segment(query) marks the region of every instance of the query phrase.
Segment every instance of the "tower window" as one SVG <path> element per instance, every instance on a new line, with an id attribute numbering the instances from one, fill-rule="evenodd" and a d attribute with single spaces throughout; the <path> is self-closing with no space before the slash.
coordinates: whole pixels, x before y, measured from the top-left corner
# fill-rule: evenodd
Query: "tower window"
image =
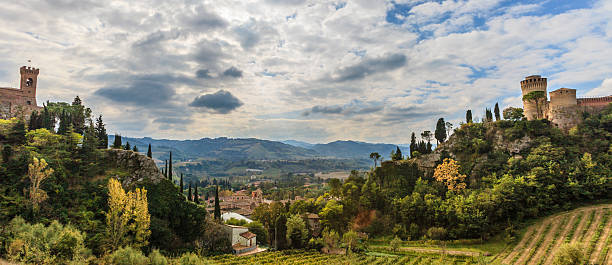
<path id="1" fill-rule="evenodd" d="M 25 83 L 26 87 L 28 87 L 32 86 L 33 82 L 33 79 L 32 78 L 28 78 Z"/>
<path id="2" fill-rule="evenodd" d="M 28 105 L 31 105 L 31 101 L 26 101 L 27 106 Z"/>

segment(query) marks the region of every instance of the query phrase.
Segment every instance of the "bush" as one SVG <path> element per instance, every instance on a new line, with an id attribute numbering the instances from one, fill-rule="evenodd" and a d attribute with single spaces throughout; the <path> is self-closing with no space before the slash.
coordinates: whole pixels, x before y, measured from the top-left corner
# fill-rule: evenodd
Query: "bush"
<path id="1" fill-rule="evenodd" d="M 576 265 L 583 264 L 584 258 L 584 254 L 581 249 L 582 249 L 581 245 L 577 244 L 563 244 L 560 248 L 555 257 L 553 264 L 558 265 Z"/>
<path id="2" fill-rule="evenodd" d="M 26 263 L 45 264 L 50 264 L 67 263 L 71 261 L 85 261 L 91 252 L 84 247 L 85 235 L 75 228 L 69 225 L 64 226 L 55 220 L 47 227 L 41 224 L 36 224 L 32 225 L 27 223 L 20 217 L 16 217 L 9 223 L 8 227 L 3 236 L 8 253 L 8 258 L 14 261 L 18 261 Z"/>
<path id="3" fill-rule="evenodd" d="M 181 256 L 178 261 L 178 264 L 183 265 L 205 265 L 210 264 L 209 262 L 201 258 L 197 255 L 189 252 L 190 253 L 186 253 Z"/>
<path id="4" fill-rule="evenodd" d="M 121 248 L 111 254 L 110 259 L 112 264 L 121 265 L 145 265 L 149 263 L 149 259 L 143 255 L 141 251 L 132 248 L 128 246 L 129 247 Z"/>
<path id="5" fill-rule="evenodd" d="M 398 237 L 397 236 L 392 240 L 390 242 L 390 246 L 393 251 L 396 252 L 399 248 L 402 242 L 402 240 Z"/>
<path id="6" fill-rule="evenodd" d="M 429 239 L 438 240 L 443 240 L 445 239 L 447 235 L 447 231 L 445 228 L 441 227 L 432 227 L 427 230 L 427 236 Z"/>
<path id="7" fill-rule="evenodd" d="M 167 259 L 158 251 L 160 250 L 153 250 L 149 255 L 149 260 L 151 265 L 168 265 L 169 263 Z"/>

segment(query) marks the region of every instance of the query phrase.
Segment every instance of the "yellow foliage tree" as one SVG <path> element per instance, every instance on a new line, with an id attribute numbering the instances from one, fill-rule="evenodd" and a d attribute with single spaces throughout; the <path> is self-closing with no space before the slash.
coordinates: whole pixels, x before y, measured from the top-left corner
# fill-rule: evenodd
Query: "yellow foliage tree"
<path id="1" fill-rule="evenodd" d="M 107 222 L 106 235 L 107 245 L 109 251 L 113 251 L 121 247 L 128 245 L 138 248 L 148 245 L 148 238 L 150 234 L 149 225 L 150 227 L 150 215 L 148 211 L 148 207 L 146 193 L 146 189 L 137 188 L 135 191 L 126 193 L 117 179 L 110 179 L 108 184 L 109 196 L 108 202 L 109 210 L 106 214 L 106 224 Z"/>
<path id="2" fill-rule="evenodd" d="M 52 168 L 47 168 L 48 164 L 44 159 L 39 159 L 35 157 L 33 159 L 33 163 L 29 164 L 28 171 L 28 176 L 31 183 L 29 191 L 29 198 L 34 210 L 38 209 L 39 204 L 47 198 L 46 192 L 40 188 L 40 186 L 44 180 L 51 176 L 54 171 Z"/>
<path id="3" fill-rule="evenodd" d="M 437 181 L 445 183 L 449 191 L 450 190 L 461 190 L 466 188 L 466 184 L 465 182 L 466 175 L 460 174 L 459 171 L 459 166 L 456 161 L 452 159 L 446 158 L 443 163 L 437 166 L 434 173 L 434 177 Z"/>

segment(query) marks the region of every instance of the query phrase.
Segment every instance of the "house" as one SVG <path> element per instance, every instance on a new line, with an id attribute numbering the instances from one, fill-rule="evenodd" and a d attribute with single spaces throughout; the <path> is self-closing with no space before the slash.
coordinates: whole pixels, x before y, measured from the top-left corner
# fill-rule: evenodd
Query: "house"
<path id="1" fill-rule="evenodd" d="M 247 223 L 251 223 L 252 221 L 252 220 L 238 213 L 232 212 L 226 212 L 221 215 L 221 219 L 224 221 L 227 221 L 233 218 L 237 220 L 243 220 L 247 222 Z"/>
<path id="2" fill-rule="evenodd" d="M 320 221 L 320 217 L 316 214 L 312 213 L 306 213 L 305 217 L 307 221 L 308 227 L 312 236 L 317 237 L 320 235 L 321 231 Z"/>
<path id="3" fill-rule="evenodd" d="M 224 227 L 227 232 L 231 238 L 231 244 L 235 254 L 239 254 L 251 251 L 257 249 L 256 235 L 253 233 L 248 231 L 248 228 L 240 226 L 230 225 L 225 224 Z"/>

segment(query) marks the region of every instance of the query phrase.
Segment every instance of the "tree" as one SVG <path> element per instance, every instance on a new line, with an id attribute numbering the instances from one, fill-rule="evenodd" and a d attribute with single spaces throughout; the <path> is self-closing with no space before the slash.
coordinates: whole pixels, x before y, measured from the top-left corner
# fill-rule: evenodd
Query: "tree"
<path id="1" fill-rule="evenodd" d="M 561 246 L 554 259 L 553 264 L 558 265 L 576 265 L 583 264 L 584 260 L 584 254 L 582 250 L 584 248 L 577 243 L 571 244 L 566 243 Z"/>
<path id="2" fill-rule="evenodd" d="M 139 150 L 135 144 L 132 149 L 134 152 L 139 152 Z"/>
<path id="3" fill-rule="evenodd" d="M 184 189 L 183 174 L 184 173 L 181 173 L 180 178 L 180 185 L 179 190 L 181 194 L 181 196 L 185 196 L 183 194 Z"/>
<path id="4" fill-rule="evenodd" d="M 216 220 L 220 220 L 221 218 L 221 214 L 219 200 L 219 188 L 220 187 L 216 186 L 215 198 L 214 213 L 214 217 Z"/>
<path id="5" fill-rule="evenodd" d="M 13 154 L 13 150 L 11 146 L 12 145 L 4 145 L 3 149 L 2 150 L 2 161 L 5 163 L 7 163 L 12 155 Z"/>
<path id="6" fill-rule="evenodd" d="M 303 244 L 307 241 L 308 231 L 305 222 L 299 214 L 294 214 L 289 217 L 286 222 L 287 231 L 286 238 L 289 245 L 290 246 L 297 249 L 302 248 Z"/>
<path id="7" fill-rule="evenodd" d="M 151 145 L 150 142 L 148 146 L 147 157 L 152 158 L 152 154 Z"/>
<path id="8" fill-rule="evenodd" d="M 394 152 L 392 152 L 391 157 L 393 161 L 398 161 L 403 159 L 403 156 L 401 151 L 399 147 L 397 145 L 396 147 L 396 151 Z"/>
<path id="9" fill-rule="evenodd" d="M 460 174 L 459 171 L 459 166 L 455 160 L 449 158 L 445 158 L 443 163 L 437 166 L 434 172 L 434 177 L 437 181 L 445 183 L 449 191 L 450 190 L 460 190 L 465 189 L 466 185 L 465 181 L 466 175 Z"/>
<path id="10" fill-rule="evenodd" d="M 423 131 L 425 132 L 421 133 L 421 137 L 426 140 L 427 140 L 427 145 L 424 147 L 426 147 L 424 151 L 426 151 L 423 153 L 431 153 L 432 147 L 431 145 L 432 135 L 430 131 Z"/>
<path id="11" fill-rule="evenodd" d="M 72 124 L 76 133 L 81 134 L 83 133 L 85 129 L 86 119 L 85 109 L 80 98 L 76 96 L 69 109 L 70 117 L 71 124 Z"/>
<path id="12" fill-rule="evenodd" d="M 520 108 L 509 107 L 503 110 L 503 115 L 504 119 L 512 120 L 514 121 L 518 121 L 524 118 L 523 110 L 524 109 Z"/>
<path id="13" fill-rule="evenodd" d="M 115 134 L 114 141 L 112 147 L 116 149 L 120 149 L 122 146 L 122 142 L 121 135 Z"/>
<path id="14" fill-rule="evenodd" d="M 131 144 L 130 146 L 129 141 L 125 143 L 127 144 L 124 146 L 124 150 L 131 150 Z"/>
<path id="15" fill-rule="evenodd" d="M 335 200 L 330 200 L 320 212 L 319 214 L 321 222 L 323 226 L 330 229 L 332 228 L 337 229 L 343 232 L 347 224 L 344 213 L 344 206 L 339 202 Z"/>
<path id="16" fill-rule="evenodd" d="M 39 159 L 34 157 L 32 163 L 28 167 L 28 177 L 30 181 L 29 195 L 29 199 L 32 206 L 34 210 L 38 210 L 39 204 L 47 198 L 47 193 L 40 187 L 43 181 L 50 177 L 54 170 L 48 166 L 47 162 L 43 159 Z"/>
<path id="17" fill-rule="evenodd" d="M 439 118 L 437 122 L 436 127 L 434 134 L 438 144 L 439 144 L 445 141 L 446 137 L 446 125 L 444 119 L 445 118 Z"/>
<path id="18" fill-rule="evenodd" d="M 8 142 L 13 143 L 19 145 L 24 144 L 26 141 L 26 128 L 25 123 L 23 120 L 19 119 L 13 126 L 10 131 L 8 135 Z"/>
<path id="19" fill-rule="evenodd" d="M 285 215 L 286 214 L 281 214 L 276 218 L 275 223 L 275 248 L 280 250 L 281 249 L 285 249 L 287 246 L 287 219 Z"/>
<path id="20" fill-rule="evenodd" d="M 347 248 L 347 253 L 351 253 L 356 247 L 359 239 L 358 235 L 354 230 L 350 230 L 344 234 L 342 238 L 344 243 Z"/>
<path id="21" fill-rule="evenodd" d="M 194 201 L 197 205 L 198 204 L 200 203 L 199 199 L 198 188 L 197 190 L 198 186 L 199 185 L 195 185 L 194 188 Z"/>
<path id="22" fill-rule="evenodd" d="M 393 252 L 397 252 L 402 242 L 402 240 L 397 236 L 395 236 L 390 242 L 390 246 Z"/>
<path id="23" fill-rule="evenodd" d="M 339 235 L 336 231 L 325 229 L 322 234 L 324 245 L 328 250 L 328 251 L 337 248 L 340 239 Z"/>
<path id="24" fill-rule="evenodd" d="M 473 122 L 472 119 L 472 112 L 471 110 L 467 110 L 466 115 L 466 122 L 467 124 L 471 124 Z"/>
<path id="25" fill-rule="evenodd" d="M 494 108 L 495 120 L 497 121 L 501 120 L 500 111 L 499 106 L 497 101 Z"/>
<path id="26" fill-rule="evenodd" d="M 173 165 L 172 167 L 172 152 L 170 151 L 169 163 L 168 168 L 168 179 L 172 181 L 173 174 L 172 169 Z"/>
<path id="27" fill-rule="evenodd" d="M 188 188 L 188 199 L 189 201 L 193 201 L 192 192 L 192 182 L 190 182 Z"/>
<path id="28" fill-rule="evenodd" d="M 411 140 L 409 154 L 410 152 L 410 158 L 413 158 L 414 156 L 413 154 L 416 150 L 417 152 L 417 145 L 416 136 L 414 132 L 412 132 L 411 136 Z"/>
<path id="29" fill-rule="evenodd" d="M 380 154 L 376 152 L 372 152 L 370 155 L 370 158 L 373 159 L 374 163 L 374 168 L 378 167 L 377 166 L 377 162 L 379 158 L 380 160 Z"/>
<path id="30" fill-rule="evenodd" d="M 96 120 L 95 132 L 98 139 L 99 147 L 97 148 L 103 149 L 107 149 L 108 147 L 108 136 L 102 119 L 102 115 L 100 115 Z M 116 138 L 115 136 L 115 140 L 116 142 Z M 114 148 L 114 143 L 113 146 Z"/>
<path id="31" fill-rule="evenodd" d="M 85 129 L 85 130 L 83 138 L 82 148 L 86 153 L 90 153 L 97 149 L 99 145 L 97 136 L 96 135 L 94 126 L 92 121 L 90 119 L 90 124 Z"/>
<path id="32" fill-rule="evenodd" d="M 261 243 L 264 243 L 268 241 L 268 235 L 266 230 L 261 222 L 257 221 L 252 221 L 252 222 L 245 225 L 249 230 L 251 232 L 255 234 L 256 234 L 257 241 Z"/>
<path id="33" fill-rule="evenodd" d="M 165 160 L 165 166 L 164 173 L 163 173 L 166 178 L 168 178 L 168 160 Z"/>
<path id="34" fill-rule="evenodd" d="M 488 122 L 492 122 L 493 120 L 493 115 L 490 109 L 488 108 L 486 108 L 485 111 L 485 118 L 486 116 L 485 121 Z"/>
<path id="35" fill-rule="evenodd" d="M 150 224 L 150 215 L 148 211 L 147 192 L 144 188 L 136 188 L 135 191 L 126 193 L 117 179 L 110 178 L 108 184 L 108 193 L 109 191 L 108 204 L 109 209 L 106 215 L 106 229 L 105 233 L 106 239 L 106 243 L 108 250 L 113 251 L 121 247 L 129 245 L 133 247 L 138 248 L 148 245 L 148 238 L 150 234 L 149 228 Z"/>

